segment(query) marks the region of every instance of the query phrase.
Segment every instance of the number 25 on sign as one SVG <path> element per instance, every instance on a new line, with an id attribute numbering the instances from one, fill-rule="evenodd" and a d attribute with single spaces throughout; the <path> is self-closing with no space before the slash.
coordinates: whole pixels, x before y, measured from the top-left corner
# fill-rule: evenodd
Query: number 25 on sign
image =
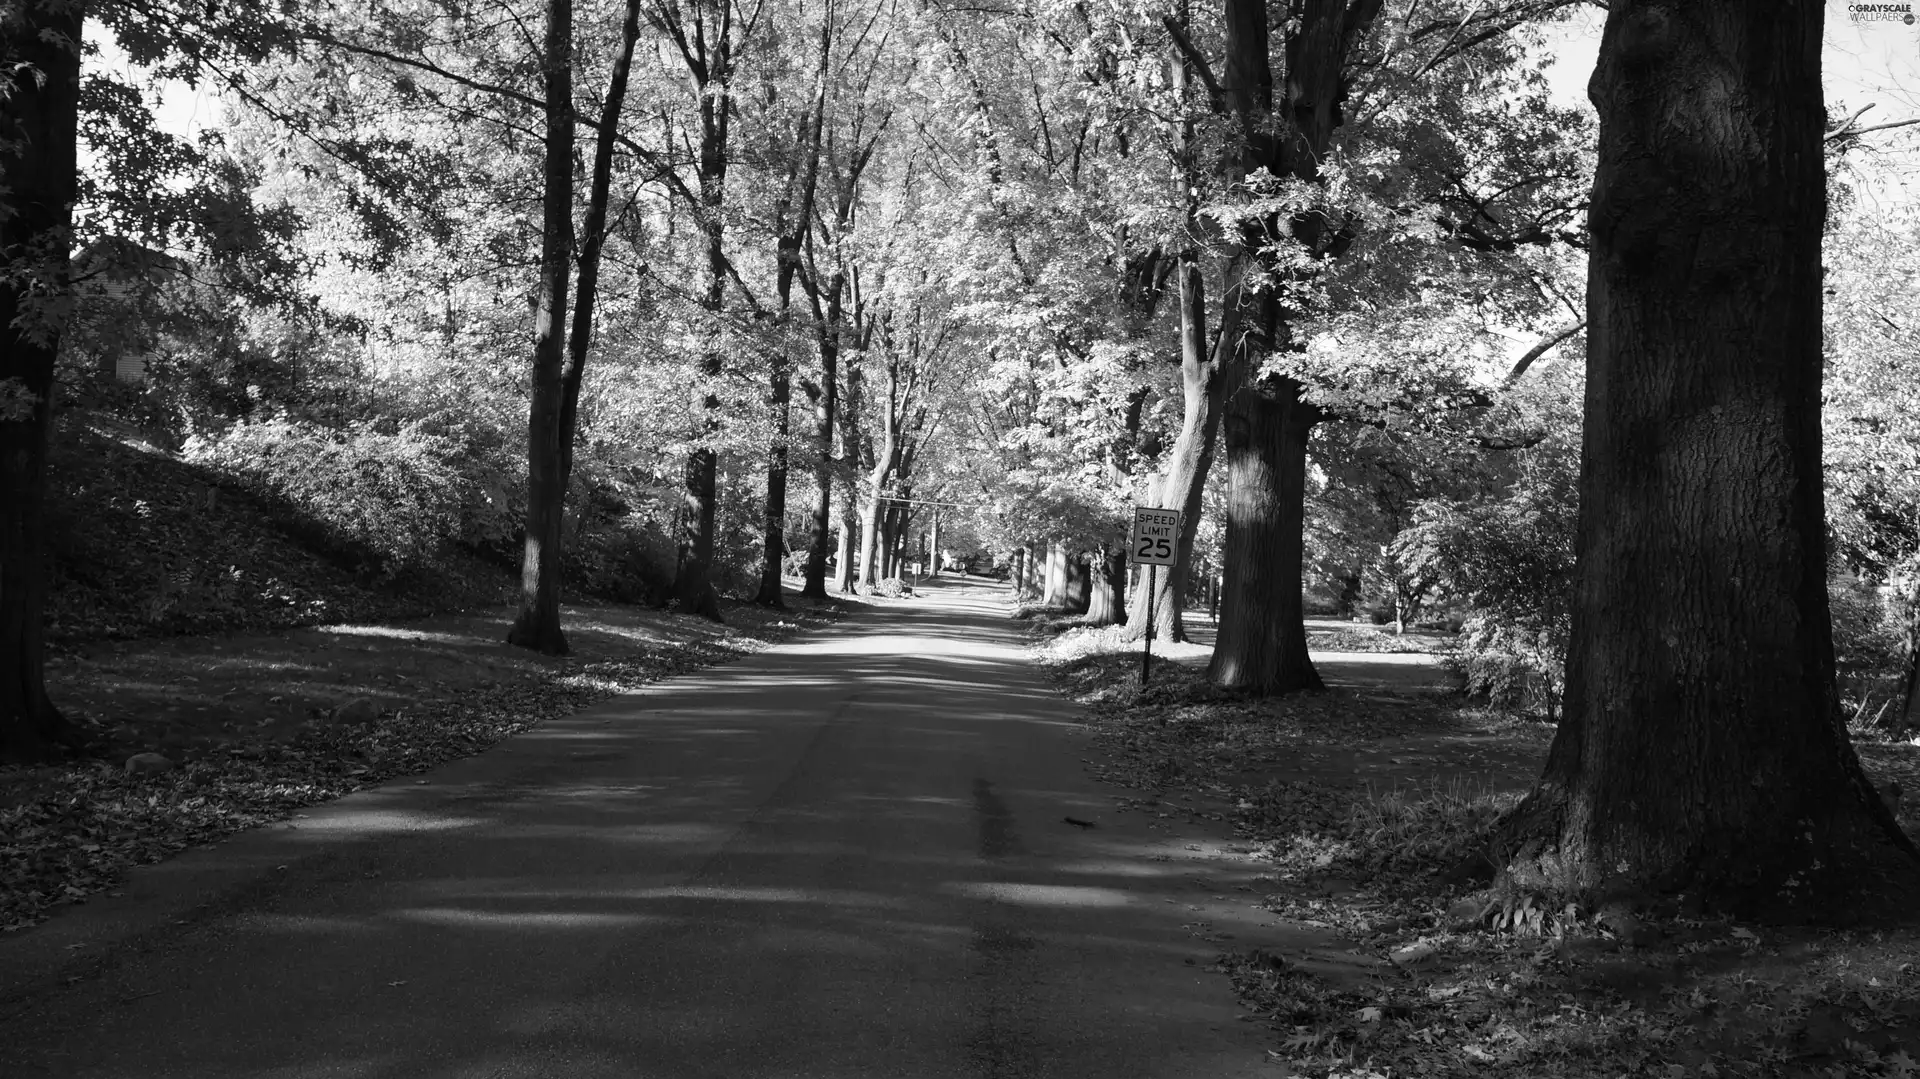
<path id="1" fill-rule="evenodd" d="M 1136 507 L 1129 547 L 1133 563 L 1145 566 L 1148 573 L 1146 622 L 1141 669 L 1141 686 L 1148 683 L 1155 621 L 1154 604 L 1156 592 L 1155 570 L 1160 566 L 1173 567 L 1176 563 L 1178 537 L 1182 514 L 1175 510 L 1147 507 Z"/>
<path id="2" fill-rule="evenodd" d="M 1133 562 L 1146 565 L 1175 566 L 1178 532 L 1182 516 L 1179 511 L 1146 507 L 1136 507 L 1130 547 Z"/>

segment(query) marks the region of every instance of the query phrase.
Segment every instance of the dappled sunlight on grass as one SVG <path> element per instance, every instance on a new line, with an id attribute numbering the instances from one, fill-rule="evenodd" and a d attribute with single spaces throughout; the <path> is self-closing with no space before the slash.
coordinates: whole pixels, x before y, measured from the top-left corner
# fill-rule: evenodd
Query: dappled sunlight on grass
<path id="1" fill-rule="evenodd" d="M 424 630 L 401 625 L 367 625 L 335 624 L 311 627 L 310 632 L 327 635 L 427 642 L 463 646 L 491 646 L 498 642 L 472 635 Z"/>

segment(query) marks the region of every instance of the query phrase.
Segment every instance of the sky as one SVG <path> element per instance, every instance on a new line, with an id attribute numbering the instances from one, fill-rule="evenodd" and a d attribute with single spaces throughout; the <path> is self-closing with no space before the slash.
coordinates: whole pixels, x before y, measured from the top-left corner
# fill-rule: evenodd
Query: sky
<path id="1" fill-rule="evenodd" d="M 1856 21 L 1850 9 L 1854 0 L 1828 0 L 1822 61 L 1826 101 L 1830 110 L 1853 112 L 1870 103 L 1873 107 L 1860 121 L 1861 125 L 1920 117 L 1920 0 L 1875 0 L 1881 3 L 1910 3 L 1917 19 L 1913 26 L 1901 21 Z M 1590 109 L 1585 87 L 1595 64 L 1605 12 L 1593 9 L 1549 30 L 1549 51 L 1555 61 L 1546 74 L 1557 101 Z M 1909 202 L 1920 199 L 1920 151 L 1915 150 L 1914 130 L 1867 136 L 1879 145 L 1902 147 L 1913 163 L 1910 182 L 1889 181 L 1862 192 L 1862 198 Z"/>
<path id="2" fill-rule="evenodd" d="M 1920 117 L 1920 17 L 1912 26 L 1900 21 L 1858 21 L 1851 9 L 1854 0 L 1828 0 L 1823 61 L 1828 107 L 1851 112 L 1871 103 L 1873 107 L 1860 123 L 1864 124 Z M 1605 12 L 1592 8 L 1548 30 L 1549 50 L 1555 61 L 1547 73 L 1554 96 L 1564 104 L 1590 108 L 1585 87 L 1594 66 Z M 175 84 L 164 88 L 159 116 L 162 128 L 188 137 L 218 120 L 219 102 L 208 89 Z M 1864 197 L 1900 202 L 1920 201 L 1920 130 L 1878 136 L 1880 145 L 1899 145 L 1914 164 L 1909 182 L 1889 181 L 1863 193 Z M 108 66 L 124 67 L 109 39 L 103 46 L 103 62 Z M 1909 3 L 1920 16 L 1920 0 L 1890 0 L 1894 3 Z M 91 38 L 99 42 L 106 36 L 95 32 Z"/>

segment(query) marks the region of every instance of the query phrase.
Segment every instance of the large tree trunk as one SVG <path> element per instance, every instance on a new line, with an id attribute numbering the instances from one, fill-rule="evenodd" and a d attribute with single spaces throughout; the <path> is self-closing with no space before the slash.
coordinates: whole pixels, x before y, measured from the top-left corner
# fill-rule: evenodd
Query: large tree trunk
<path id="1" fill-rule="evenodd" d="M 931 513 L 928 537 L 928 561 L 927 576 L 932 577 L 940 575 L 942 558 L 940 546 L 939 508 L 934 508 Z"/>
<path id="2" fill-rule="evenodd" d="M 1098 626 L 1116 625 L 1125 618 L 1119 600 L 1125 590 L 1126 576 L 1126 565 L 1122 551 L 1118 546 L 1104 545 L 1095 553 L 1091 568 L 1091 584 L 1086 619 L 1087 624 Z"/>
<path id="3" fill-rule="evenodd" d="M 1066 598 L 1067 572 L 1065 547 L 1060 541 L 1054 541 L 1047 544 L 1044 568 L 1044 581 L 1041 601 L 1044 606 L 1055 607 L 1065 606 Z"/>
<path id="4" fill-rule="evenodd" d="M 76 196 L 78 99 L 82 21 L 80 4 L 26 4 L 0 9 L 0 89 L 0 183 L 6 190 L 6 214 L 0 214 L 0 256 L 10 271 L 0 277 L 0 759 L 44 759 L 75 740 L 74 732 L 51 702 L 44 686 L 44 609 L 50 572 L 46 540 L 47 471 L 56 360 L 68 294 L 73 205 Z"/>
<path id="5" fill-rule="evenodd" d="M 562 534 L 570 452 L 563 434 L 565 339 L 572 242 L 574 116 L 572 106 L 572 0 L 549 0 L 543 62 L 546 104 L 543 187 L 543 235 L 535 316 L 528 446 L 528 509 L 524 541 L 520 609 L 506 639 L 511 644 L 551 655 L 565 655 L 569 648 L 560 624 L 559 598 Z"/>
<path id="6" fill-rule="evenodd" d="M 1228 519 L 1224 548 L 1225 596 L 1209 677 L 1217 687 L 1259 696 L 1322 687 L 1307 651 L 1302 592 L 1304 486 L 1306 477 L 1306 443 L 1317 413 L 1300 399 L 1299 383 L 1275 377 L 1237 392 L 1225 418 L 1229 478 Z"/>
<path id="7" fill-rule="evenodd" d="M 1211 674 L 1218 685 L 1260 695 L 1320 686 L 1306 651 L 1301 590 L 1304 520 L 1306 438 L 1317 413 L 1300 400 L 1300 384 L 1282 377 L 1236 393 L 1239 430 L 1230 434 L 1230 490 L 1225 592 Z M 1280 109 L 1275 110 L 1264 0 L 1226 0 L 1226 97 L 1243 130 L 1241 168 L 1266 167 L 1276 174 L 1318 185 L 1321 164 L 1342 121 L 1346 59 L 1379 12 L 1381 0 L 1312 0 L 1301 9 L 1301 21 L 1287 40 L 1287 67 Z M 1321 259 L 1339 255 L 1351 240 L 1342 227 L 1330 227 L 1337 214 L 1302 213 L 1243 226 L 1242 249 L 1251 252 L 1270 245 L 1263 238 L 1284 230 L 1295 245 Z M 1286 325 L 1295 313 L 1281 309 L 1275 292 L 1244 298 L 1226 297 L 1228 311 L 1249 304 L 1248 323 L 1261 332 L 1246 345 L 1243 372 L 1258 370 L 1258 351 L 1289 345 Z M 1245 564 L 1246 557 L 1290 559 L 1287 566 Z"/>
<path id="8" fill-rule="evenodd" d="M 1910 907 L 1920 862 L 1858 765 L 1838 705 L 1827 599 L 1820 411 L 1822 362 L 1821 239 L 1825 212 L 1819 4 L 1721 0 L 1676 11 L 1633 0 L 1618 0 L 1610 10 L 1591 90 L 1601 116 L 1598 165 L 1590 210 L 1589 347 L 1577 569 L 1564 715 L 1539 784 L 1508 824 L 1519 837 L 1548 843 L 1576 880 L 1602 891 L 1683 890 L 1741 914 L 1827 919 Z"/>
<path id="9" fill-rule="evenodd" d="M 1063 590 L 1063 605 L 1069 613 L 1083 614 L 1090 609 L 1093 572 L 1090 568 L 1085 552 L 1069 551 L 1065 560 L 1065 584 Z"/>

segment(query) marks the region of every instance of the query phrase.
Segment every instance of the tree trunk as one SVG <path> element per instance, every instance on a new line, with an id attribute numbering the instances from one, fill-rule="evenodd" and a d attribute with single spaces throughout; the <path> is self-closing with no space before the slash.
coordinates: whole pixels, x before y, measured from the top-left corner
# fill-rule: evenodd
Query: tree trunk
<path id="1" fill-rule="evenodd" d="M 1236 393 L 1225 420 L 1229 475 L 1228 520 L 1224 549 L 1224 597 L 1209 677 L 1220 688 L 1259 696 L 1322 687 L 1307 651 L 1302 594 L 1303 522 L 1307 440 L 1316 412 L 1300 399 L 1300 385 L 1290 379 L 1272 378 Z"/>
<path id="2" fill-rule="evenodd" d="M 792 286 L 801 267 L 801 249 L 811 229 L 821 153 L 821 142 L 828 91 L 833 22 L 830 18 L 822 26 L 813 108 L 808 122 L 807 155 L 789 171 L 788 189 L 779 206 L 776 284 L 779 322 L 785 326 L 790 318 Z M 755 603 L 763 606 L 784 608 L 781 579 L 784 571 L 789 429 L 792 369 L 788 349 L 783 342 L 774 352 L 770 373 L 770 406 L 775 434 L 769 446 L 762 577 Z M 821 545 L 822 571 L 825 551 Z M 793 195 L 798 187 L 797 208 Z"/>
<path id="3" fill-rule="evenodd" d="M 786 550 L 785 527 L 788 464 L 786 443 L 791 386 L 789 369 L 781 350 L 771 377 L 771 407 L 774 433 L 768 448 L 762 571 L 760 585 L 753 602 L 759 605 L 774 608 L 783 608 L 782 575 Z"/>
<path id="4" fill-rule="evenodd" d="M 863 593 L 871 593 L 880 578 L 877 562 L 883 552 L 879 537 L 882 512 L 882 498 L 870 495 L 863 504 L 860 522 L 860 551 L 858 577 L 858 590 Z"/>
<path id="5" fill-rule="evenodd" d="M 64 302 L 69 293 L 72 210 L 77 188 L 77 138 L 82 10 L 79 4 L 15 4 L 0 10 L 0 52 L 7 64 L 0 83 L 0 183 L 7 191 L 7 213 L 0 215 L 0 259 L 31 276 L 0 275 L 0 392 L 0 428 L 0 759 L 43 760 L 76 740 L 76 733 L 50 701 L 44 683 L 45 643 L 44 610 L 50 573 L 46 536 L 47 471 L 56 357 L 64 324 Z"/>
<path id="6" fill-rule="evenodd" d="M 841 594 L 848 594 L 854 592 L 854 568 L 853 531 L 855 526 L 848 515 L 842 514 L 838 522 L 838 535 L 834 582 L 835 591 Z"/>
<path id="7" fill-rule="evenodd" d="M 1102 626 L 1119 624 L 1125 617 L 1118 598 L 1124 593 L 1126 564 L 1120 547 L 1104 544 L 1095 554 L 1092 562 L 1089 601 L 1085 620 L 1089 625 Z"/>
<path id="8" fill-rule="evenodd" d="M 930 520 L 928 539 L 928 568 L 927 575 L 930 577 L 939 576 L 942 566 L 942 558 L 940 546 L 940 535 L 939 512 L 936 507 L 932 512 Z"/>
<path id="9" fill-rule="evenodd" d="M 1838 704 L 1827 598 L 1820 411 L 1822 363 L 1821 240 L 1825 213 L 1819 5 L 1720 0 L 1678 12 L 1625 0 L 1611 6 L 1591 91 L 1601 114 L 1598 166 L 1590 209 L 1589 346 L 1577 567 L 1564 713 L 1541 781 L 1507 824 L 1512 837 L 1552 848 L 1575 879 L 1601 893 L 1682 890 L 1742 916 L 1827 920 L 1911 910 L 1916 853 L 1859 767 Z"/>
<path id="10" fill-rule="evenodd" d="M 1148 500 L 1154 506 L 1182 511 L 1175 565 L 1166 573 L 1142 574 L 1130 600 L 1124 638 L 1133 641 L 1145 637 L 1148 580 L 1156 581 L 1153 603 L 1156 639 L 1178 642 L 1187 640 L 1181 617 L 1183 606 L 1178 581 L 1191 561 L 1207 480 L 1212 468 L 1224 400 L 1230 385 L 1239 378 L 1236 361 L 1243 259 L 1235 258 L 1228 265 L 1221 334 L 1210 348 L 1208 341 L 1205 290 L 1196 252 L 1183 251 L 1176 273 L 1180 304 L 1181 377 L 1183 398 L 1182 426 L 1162 474 L 1153 481 Z"/>
<path id="11" fill-rule="evenodd" d="M 1089 560 L 1091 556 L 1088 552 L 1073 551 L 1068 554 L 1066 568 L 1065 607 L 1071 613 L 1084 614 L 1090 609 L 1091 601 L 1093 571 Z"/>
<path id="12" fill-rule="evenodd" d="M 827 563 L 832 541 L 833 467 L 838 398 L 838 326 L 840 315 L 839 288 L 830 291 L 827 324 L 817 340 L 821 366 L 821 380 L 818 395 L 814 398 L 816 459 L 814 470 L 816 487 L 814 504 L 811 508 L 811 539 L 802 596 L 818 599 L 826 598 Z"/>
<path id="13" fill-rule="evenodd" d="M 880 569 L 882 579 L 899 577 L 901 516 L 899 503 L 889 499 L 882 517 L 881 532 L 881 544 L 882 554 Z"/>
<path id="14" fill-rule="evenodd" d="M 710 42 L 703 33 L 690 43 L 677 25 L 670 28 L 698 86 L 701 133 L 697 165 L 701 224 L 707 264 L 707 288 L 700 305 L 716 323 L 707 332 L 717 334 L 719 317 L 723 309 L 728 268 L 724 245 L 724 215 L 731 112 L 730 83 L 733 38 L 729 12 L 727 8 Z M 709 445 L 692 450 L 685 467 L 683 486 L 683 556 L 674 589 L 675 605 L 682 611 L 721 621 L 717 596 L 712 581 L 714 555 L 717 484 L 717 452 Z M 703 398 L 704 430 L 710 438 L 719 428 L 720 397 L 709 390 Z M 722 373 L 722 356 L 711 350 L 702 360 L 703 375 L 710 383 Z"/>
<path id="15" fill-rule="evenodd" d="M 894 466 L 898 449 L 898 425 L 895 411 L 898 388 L 897 367 L 889 361 L 885 400 L 881 403 L 880 412 L 882 427 L 880 444 L 875 449 L 873 468 L 867 478 L 868 489 L 864 506 L 861 533 L 860 591 L 870 593 L 876 583 L 877 560 L 884 554 L 879 535 L 887 478 Z"/>
<path id="16" fill-rule="evenodd" d="M 1044 606 L 1059 607 L 1064 605 L 1066 588 L 1066 570 L 1064 545 L 1057 541 L 1047 544 L 1045 561 L 1043 570 L 1044 578 L 1041 602 Z"/>
<path id="17" fill-rule="evenodd" d="M 564 655 L 569 651 L 559 618 L 560 561 L 570 450 L 563 436 L 565 339 L 572 243 L 574 117 L 572 106 L 572 0 L 548 0 L 543 66 L 546 102 L 543 186 L 542 248 L 535 316 L 528 446 L 528 508 L 523 550 L 520 609 L 507 637 L 508 643 L 551 655 Z"/>

